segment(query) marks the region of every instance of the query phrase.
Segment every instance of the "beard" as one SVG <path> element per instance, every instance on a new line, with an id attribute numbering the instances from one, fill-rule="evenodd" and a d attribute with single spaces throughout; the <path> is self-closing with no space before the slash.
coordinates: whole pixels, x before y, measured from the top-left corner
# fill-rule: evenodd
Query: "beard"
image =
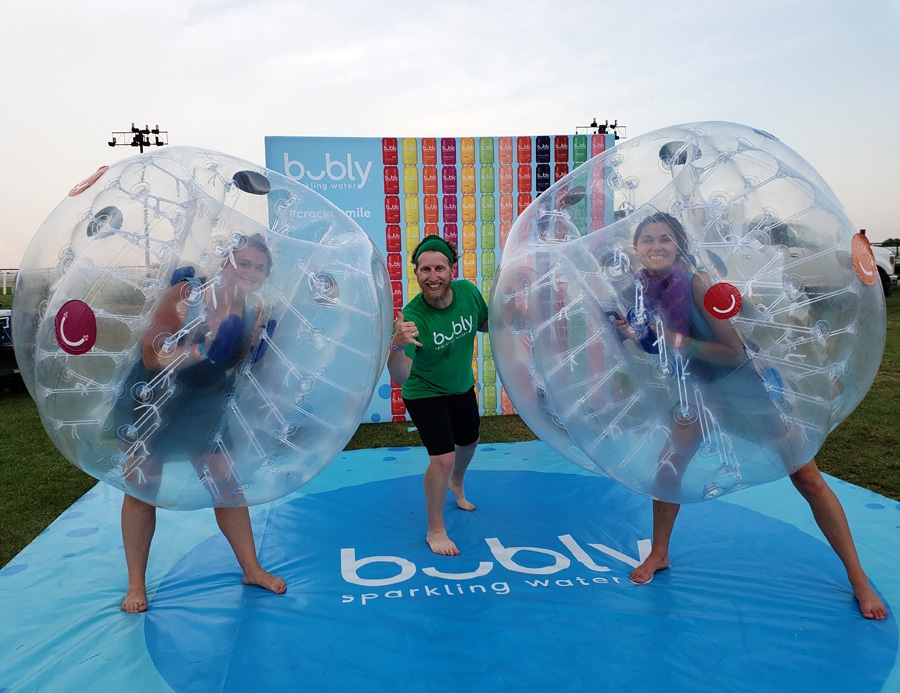
<path id="1" fill-rule="evenodd" d="M 450 283 L 449 282 L 442 284 L 438 289 L 433 290 L 426 285 L 421 286 L 424 297 L 428 303 L 435 304 L 440 304 L 445 300 L 449 293 L 450 289 Z"/>

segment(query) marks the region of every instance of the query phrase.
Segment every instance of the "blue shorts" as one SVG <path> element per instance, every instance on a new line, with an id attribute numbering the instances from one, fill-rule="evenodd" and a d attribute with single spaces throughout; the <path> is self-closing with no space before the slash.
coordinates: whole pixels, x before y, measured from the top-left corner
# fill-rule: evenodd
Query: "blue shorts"
<path id="1" fill-rule="evenodd" d="M 454 451 L 456 446 L 467 446 L 479 440 L 480 421 L 478 404 L 474 387 L 462 394 L 441 396 L 404 400 L 408 412 L 419 433 L 420 437 L 430 456 L 443 455 Z"/>

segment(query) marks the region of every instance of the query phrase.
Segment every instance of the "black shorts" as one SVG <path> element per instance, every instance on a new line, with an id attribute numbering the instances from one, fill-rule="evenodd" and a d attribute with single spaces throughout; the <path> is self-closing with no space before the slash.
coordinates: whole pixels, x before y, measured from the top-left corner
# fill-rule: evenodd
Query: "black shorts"
<path id="1" fill-rule="evenodd" d="M 480 425 L 479 409 L 474 387 L 462 394 L 404 400 L 408 412 L 420 435 L 422 441 L 430 456 L 435 456 L 453 452 L 456 446 L 466 446 L 478 441 Z"/>

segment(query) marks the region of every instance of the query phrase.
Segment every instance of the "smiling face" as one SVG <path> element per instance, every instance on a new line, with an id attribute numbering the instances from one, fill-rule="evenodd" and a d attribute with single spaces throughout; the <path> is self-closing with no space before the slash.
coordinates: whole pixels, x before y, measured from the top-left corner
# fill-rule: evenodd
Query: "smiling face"
<path id="1" fill-rule="evenodd" d="M 448 258 L 442 253 L 438 251 L 423 251 L 417 259 L 415 272 L 417 281 L 422 291 L 424 299 L 430 304 L 439 307 L 445 307 L 449 302 L 450 283 L 452 276 L 452 271 Z"/>
<path id="2" fill-rule="evenodd" d="M 652 273 L 664 273 L 670 270 L 678 258 L 680 253 L 674 232 L 669 224 L 663 221 L 648 223 L 642 230 L 635 242 L 635 250 L 638 258 L 645 268 Z"/>
<path id="3" fill-rule="evenodd" d="M 249 293 L 257 291 L 263 284 L 268 276 L 269 260 L 265 252 L 248 245 L 234 252 L 234 266 L 227 260 L 221 272 L 225 275 L 227 285 L 233 285 Z"/>

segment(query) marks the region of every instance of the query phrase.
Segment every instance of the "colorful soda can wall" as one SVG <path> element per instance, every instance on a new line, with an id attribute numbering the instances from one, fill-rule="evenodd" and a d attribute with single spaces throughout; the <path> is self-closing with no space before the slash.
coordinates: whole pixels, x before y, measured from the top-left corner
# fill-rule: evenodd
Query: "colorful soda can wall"
<path id="1" fill-rule="evenodd" d="M 506 238 L 516 218 L 545 191 L 579 165 L 614 145 L 614 135 L 502 135 L 498 136 L 345 138 L 341 137 L 266 137 L 266 166 L 305 185 L 333 202 L 362 227 L 387 258 L 394 312 L 399 311 L 419 290 L 411 264 L 411 252 L 425 235 L 436 234 L 457 244 L 460 256 L 456 276 L 473 282 L 489 300 L 495 270 Z M 479 335 L 473 364 L 482 414 L 513 414 L 513 404 L 499 382 L 488 334 Z M 363 422 L 404 421 L 407 417 L 398 386 L 391 382 L 385 369 Z M 607 210 L 601 200 L 574 210 L 584 222 L 600 226 L 612 221 L 612 209 Z"/>

